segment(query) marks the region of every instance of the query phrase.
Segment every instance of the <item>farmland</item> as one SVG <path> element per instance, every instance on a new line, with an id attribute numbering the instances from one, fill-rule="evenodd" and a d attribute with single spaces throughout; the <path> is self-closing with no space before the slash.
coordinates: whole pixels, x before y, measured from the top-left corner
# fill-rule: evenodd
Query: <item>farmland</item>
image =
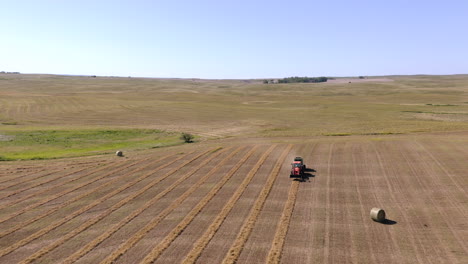
<path id="1" fill-rule="evenodd" d="M 48 140 L 52 130 L 61 135 L 87 135 L 73 138 L 74 142 L 100 145 L 90 153 L 79 152 L 75 157 L 50 160 L 0 161 L 0 263 L 337 263 L 468 263 L 468 189 L 468 149 L 467 100 L 468 78 L 464 76 L 432 76 L 390 77 L 373 81 L 314 84 L 263 85 L 254 81 L 161 80 L 124 78 L 101 78 L 22 75 L 4 77 L 0 82 L 1 119 L 0 134 L 7 137 L 9 155 L 24 151 L 24 145 L 13 143 L 25 134 L 39 131 Z M 121 137 L 127 137 L 136 145 L 124 145 L 124 158 L 108 154 L 115 146 L 106 147 L 97 136 L 105 131 L 114 131 Z M 305 182 L 289 180 L 289 165 L 295 156 L 302 156 L 310 171 Z M 387 222 L 379 223 L 370 220 L 369 211 L 374 207 L 386 209 Z M 183 130 L 197 135 L 195 144 L 176 143 L 177 133 Z M 303 95 L 297 104 L 286 105 L 298 90 Z"/>

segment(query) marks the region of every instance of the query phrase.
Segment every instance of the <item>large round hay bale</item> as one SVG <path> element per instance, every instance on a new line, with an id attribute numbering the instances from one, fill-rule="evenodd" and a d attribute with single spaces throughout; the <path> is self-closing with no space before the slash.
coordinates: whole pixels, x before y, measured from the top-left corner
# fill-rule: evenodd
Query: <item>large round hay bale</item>
<path id="1" fill-rule="evenodd" d="M 385 211 L 383 209 L 377 208 L 372 208 L 370 212 L 370 216 L 372 220 L 379 222 L 383 222 L 384 221 L 386 216 L 385 215 Z"/>
<path id="2" fill-rule="evenodd" d="M 119 151 L 116 152 L 116 156 L 122 157 L 123 156 L 123 152 L 119 150 Z"/>

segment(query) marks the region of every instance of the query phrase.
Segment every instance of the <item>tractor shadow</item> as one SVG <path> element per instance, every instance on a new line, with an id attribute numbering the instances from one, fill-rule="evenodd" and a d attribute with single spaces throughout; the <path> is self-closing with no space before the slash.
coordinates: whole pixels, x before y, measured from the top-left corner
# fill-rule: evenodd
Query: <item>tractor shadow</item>
<path id="1" fill-rule="evenodd" d="M 314 172 L 316 171 L 312 169 L 308 169 L 308 167 L 305 171 L 303 179 L 295 179 L 295 181 L 306 182 L 310 182 L 310 178 L 316 177 L 315 176 L 315 175 L 308 172 Z"/>

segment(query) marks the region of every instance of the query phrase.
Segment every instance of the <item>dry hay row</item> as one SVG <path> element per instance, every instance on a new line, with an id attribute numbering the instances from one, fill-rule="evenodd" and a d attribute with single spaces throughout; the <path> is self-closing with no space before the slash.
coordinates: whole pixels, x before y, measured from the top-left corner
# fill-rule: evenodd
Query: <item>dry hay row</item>
<path id="1" fill-rule="evenodd" d="M 44 190 L 33 193 L 21 198 L 2 205 L 0 205 L 0 209 L 10 206 L 14 204 L 17 204 L 32 197 L 42 194 L 52 189 L 53 188 L 59 187 L 71 182 L 75 181 L 81 178 L 82 177 L 76 177 L 51 187 L 45 188 Z M 89 168 L 85 167 L 87 168 L 80 169 L 76 171 L 71 172 L 57 178 L 57 179 L 64 178 L 71 175 L 81 172 Z M 89 175 L 91 173 L 84 175 L 85 176 Z M 45 176 L 42 176 L 35 179 L 37 179 Z"/>
<path id="2" fill-rule="evenodd" d="M 150 158 L 145 159 L 145 160 L 132 163 L 111 171 L 98 177 L 92 179 L 77 186 L 70 188 L 52 196 L 53 197 L 48 197 L 36 203 L 30 205 L 22 209 L 0 219 L 0 224 L 8 220 L 40 206 L 46 203 L 61 197 L 76 190 L 84 187 L 95 182 L 128 168 L 144 162 Z M 51 209 L 44 214 L 41 215 L 34 218 L 35 220 L 31 222 L 31 220 L 26 222 L 31 223 L 56 211 L 77 200 L 75 197 Z M 15 231 L 22 227 L 23 222 L 15 227 L 5 231 L 0 232 L 0 237 Z M 87 176 L 107 169 L 114 165 L 110 165 L 98 169 L 89 173 Z M 18 203 L 22 201 L 26 198 L 30 198 L 32 194 L 18 200 L 13 201 L 7 205 Z M 38 195 L 48 191 L 58 186 L 54 186 L 33 194 Z M 99 189 L 110 184 L 110 182 L 105 183 L 107 184 L 102 185 L 95 190 Z M 155 162 L 153 162 L 141 168 L 143 169 L 149 166 Z M 87 195 L 81 195 L 77 197 L 83 198 Z M 167 158 L 165 157 L 159 160 Z M 110 181 L 114 183 L 114 180 Z M 90 194 L 88 191 L 88 196 Z"/>
<path id="3" fill-rule="evenodd" d="M 133 193 L 107 209 L 96 217 L 90 219 L 57 240 L 45 247 L 35 253 L 19 263 L 30 263 L 36 260 L 64 243 L 82 232 L 86 230 L 93 225 L 97 223 L 109 215 L 113 212 L 117 210 L 144 193 L 151 188 L 168 177 L 207 153 L 214 150 L 207 150 L 204 152 L 200 153 L 192 158 L 166 173 L 147 184 L 141 189 L 137 192 Z M 147 174 L 148 176 L 156 173 L 153 171 Z"/>
<path id="4" fill-rule="evenodd" d="M 289 227 L 295 204 L 297 198 L 299 187 L 299 181 L 293 181 L 291 184 L 286 203 L 285 203 L 279 223 L 276 230 L 275 236 L 273 240 L 272 245 L 267 257 L 267 263 L 280 263 L 281 255 L 285 241 L 285 240 Z"/>
<path id="5" fill-rule="evenodd" d="M 447 228 L 453 236 L 458 242 L 465 252 L 468 252 L 468 250 L 464 243 L 464 239 L 460 238 L 460 234 L 455 230 L 451 224 L 454 218 L 446 216 L 448 215 L 442 211 L 441 211 L 440 207 L 433 199 L 432 195 L 428 195 L 427 198 L 423 197 L 425 204 L 428 200 L 430 204 L 431 203 L 433 208 L 435 208 L 446 224 Z M 413 175 L 414 176 L 410 178 L 416 180 L 419 186 L 430 187 L 427 183 L 427 179 L 420 179 L 421 177 L 419 171 L 415 167 L 413 162 L 410 162 L 410 157 L 400 148 L 398 148 L 401 156 L 410 169 Z M 425 173 L 422 174 L 423 175 L 430 175 L 433 180 L 430 182 L 437 182 L 439 175 L 436 175 L 434 171 L 427 169 L 430 166 L 424 166 Z M 445 247 L 445 252 L 452 254 L 452 250 L 448 248 L 446 243 L 444 243 L 437 232 L 432 232 L 437 239 L 441 245 Z M 462 214 L 464 210 L 459 208 L 458 203 L 454 203 L 452 197 L 447 199 L 451 206 L 451 207 L 457 209 L 458 212 Z M 445 193 L 446 197 L 452 193 Z M 441 246 L 439 245 L 437 246 L 438 250 Z"/>
<path id="6" fill-rule="evenodd" d="M 19 193 L 51 182 L 57 180 L 61 179 L 88 169 L 88 167 L 85 167 L 65 174 L 65 175 L 58 176 L 58 177 L 34 184 L 31 186 L 20 189 L 0 197 L 0 199 L 3 199 Z M 19 182 L 3 187 L 0 188 L 0 191 L 3 190 L 22 184 L 36 180 L 42 178 L 43 178 L 60 172 L 64 170 L 57 170 L 50 172 L 31 179 L 25 179 Z M 4 208 L 5 207 L 0 207 L 0 208 Z"/>
<path id="7" fill-rule="evenodd" d="M 294 180 L 291 184 L 288 194 L 287 200 L 284 206 L 281 217 L 278 224 L 272 244 L 272 247 L 269 252 L 267 259 L 267 263 L 279 263 L 281 259 L 282 249 L 283 249 L 293 212 L 297 198 L 299 190 L 299 181 Z M 305 145 L 301 146 L 299 153 L 303 153 L 305 148 L 309 148 L 312 153 L 317 145 L 315 142 L 311 148 Z M 311 169 L 311 167 L 308 168 Z"/>
<path id="8" fill-rule="evenodd" d="M 126 177 L 127 173 L 121 176 L 113 179 L 99 186 L 88 191 L 83 194 L 79 195 L 60 204 L 37 216 L 10 228 L 1 232 L 0 233 L 0 238 L 12 233 L 43 218 L 48 216 L 70 204 L 71 204 L 104 188 Z M 125 168 L 119 168 L 110 172 L 99 177 L 94 181 L 82 184 L 66 191 L 71 191 L 79 189 L 93 182 L 97 181 L 124 169 L 125 169 L 133 166 L 141 162 L 136 162 L 125 166 Z M 141 170 L 168 157 L 172 155 L 168 155 L 160 159 L 145 166 Z M 42 201 L 37 203 L 41 203 L 42 205 Z M 104 167 L 105 169 L 108 167 Z M 21 213 L 16 214 L 18 215 Z"/>
<path id="9" fill-rule="evenodd" d="M 157 259 L 161 255 L 164 250 L 168 248 L 171 244 L 183 231 L 213 198 L 219 191 L 228 181 L 250 157 L 256 150 L 257 146 L 250 151 L 228 172 L 210 191 L 189 213 L 160 243 L 145 257 L 141 263 L 151 263 Z"/>
<path id="10" fill-rule="evenodd" d="M 222 209 L 213 222 L 207 229 L 203 235 L 197 240 L 191 250 L 182 262 L 183 263 L 195 263 L 207 245 L 211 240 L 214 236 L 228 215 L 231 211 L 238 200 L 244 192 L 247 187 L 260 168 L 276 146 L 277 145 L 272 145 L 261 157 L 254 166 L 249 172 L 246 177 L 226 204 Z"/>
<path id="11" fill-rule="evenodd" d="M 266 200 L 268 196 L 279 173 L 285 158 L 290 151 L 293 145 L 288 145 L 281 155 L 278 159 L 268 178 L 266 183 L 260 194 L 257 198 L 254 205 L 251 210 L 248 217 L 245 221 L 239 233 L 231 247 L 229 251 L 223 260 L 223 263 L 235 263 L 237 260 L 247 240 L 250 235 L 255 224 Z"/>
<path id="12" fill-rule="evenodd" d="M 150 173 L 142 176 L 124 185 L 100 198 L 95 200 L 91 203 L 68 215 L 44 228 L 25 238 L 4 249 L 0 250 L 0 257 L 4 256 L 34 240 L 44 235 L 60 226 L 81 214 L 89 210 L 110 198 L 115 195 L 127 189 L 148 177 L 152 174 Z M 179 160 L 192 153 L 181 156 L 157 168 L 156 170 L 166 167 Z M 131 175 L 136 172 L 141 170 L 144 168 L 140 168 L 126 174 L 126 176 Z"/>
<path id="13" fill-rule="evenodd" d="M 5 204 L 1 205 L 0 204 L 0 209 L 6 208 L 6 207 L 14 205 L 24 201 L 27 200 L 32 197 L 36 197 L 53 189 L 54 188 L 60 187 L 71 182 L 78 180 L 95 173 L 108 168 L 108 167 L 112 167 L 116 166 L 112 164 L 112 165 L 102 167 L 98 169 L 91 172 L 89 172 L 79 177 L 74 178 L 59 184 L 46 188 L 43 190 L 32 193 L 16 200 L 13 200 Z M 61 195 L 57 197 L 58 194 L 54 195 L 55 198 L 50 199 L 52 200 L 55 199 L 66 194 L 67 193 L 61 192 L 62 195 Z M 70 175 L 74 173 L 80 172 L 81 171 L 77 171 L 70 174 Z M 28 209 L 32 209 L 29 206 Z M 86 168 L 84 169 L 88 169 L 90 168 Z M 0 223 L 2 222 L 4 221 L 0 221 Z M 38 206 L 33 207 L 34 208 Z"/>
<path id="14" fill-rule="evenodd" d="M 176 187 L 198 171 L 205 166 L 215 158 L 219 156 L 230 149 L 223 149 L 225 150 L 218 151 L 213 155 L 210 156 L 196 167 L 189 172 L 188 172 L 181 177 L 170 186 L 145 203 L 144 205 L 133 212 L 118 223 L 112 226 L 108 229 L 102 234 L 71 255 L 61 263 L 73 263 L 92 250 L 101 243 L 119 230 L 131 221 L 157 202 L 167 194 L 176 188 Z"/>
<path id="15" fill-rule="evenodd" d="M 0 180 L 0 184 L 1 184 L 5 183 L 9 181 L 13 181 L 19 178 L 20 178 L 28 177 L 35 174 L 40 173 L 46 170 L 46 168 L 42 168 L 32 172 L 28 171 L 28 173 L 21 175 L 15 174 L 14 173 L 13 178 L 5 179 L 1 181 Z M 3 177 L 13 176 L 10 174 L 8 175 L 6 174 L 2 175 L 0 175 L 0 178 Z"/>
<path id="16" fill-rule="evenodd" d="M 292 216 L 293 211 L 296 200 L 299 187 L 299 181 L 292 181 L 288 195 L 287 201 L 284 207 L 272 244 L 272 246 L 268 254 L 266 263 L 280 263 L 281 255 L 286 235 L 289 228 L 290 220 Z"/>
<path id="17" fill-rule="evenodd" d="M 49 179 L 43 182 L 40 182 L 27 187 L 22 188 L 11 192 L 4 195 L 0 196 L 0 200 L 17 194 L 24 191 L 31 189 L 36 187 L 56 180 L 61 178 L 60 176 L 57 178 Z M 56 170 L 52 171 L 40 176 L 35 179 L 26 179 L 22 182 L 12 184 L 8 186 L 2 187 L 1 186 L 0 191 L 13 187 L 17 185 L 38 179 L 52 175 L 60 172 L 64 170 L 62 169 L 58 170 Z M 63 177 L 70 175 L 68 174 L 64 176 Z M 79 169 L 82 170 L 84 169 Z M 75 171 L 78 172 L 80 171 Z"/>
<path id="18" fill-rule="evenodd" d="M 131 237 L 124 242 L 121 246 L 114 251 L 101 262 L 101 264 L 105 263 L 109 264 L 114 262 L 122 255 L 135 245 L 138 242 L 148 233 L 158 225 L 161 221 L 181 204 L 186 199 L 202 185 L 210 177 L 221 168 L 224 167 L 222 166 L 243 148 L 239 147 L 231 153 L 221 161 L 213 168 L 206 174 L 201 178 L 190 188 L 180 196 L 166 208 L 162 211 L 148 223 Z"/>

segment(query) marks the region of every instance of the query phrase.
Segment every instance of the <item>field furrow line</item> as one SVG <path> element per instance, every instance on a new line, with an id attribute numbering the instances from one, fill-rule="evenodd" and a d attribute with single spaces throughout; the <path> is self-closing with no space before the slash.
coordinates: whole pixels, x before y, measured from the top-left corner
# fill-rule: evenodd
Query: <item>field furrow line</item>
<path id="1" fill-rule="evenodd" d="M 464 242 L 463 238 L 460 238 L 458 232 L 456 232 L 450 224 L 452 221 L 450 217 L 446 217 L 448 216 L 440 210 L 440 206 L 437 205 L 432 196 L 433 195 L 427 195 L 428 199 L 424 199 L 425 201 L 429 200 L 432 205 L 437 211 L 447 225 L 446 225 L 452 234 L 458 242 L 463 249 L 468 253 L 468 250 L 463 242 Z M 409 157 L 400 149 L 399 150 L 401 155 L 404 159 L 409 168 L 411 169 L 413 176 L 412 178 L 415 178 L 417 182 L 420 186 L 427 186 L 424 179 L 421 180 L 418 171 L 410 161 Z M 434 245 L 434 250 L 437 251 L 443 244 L 446 253 L 452 253 L 450 249 L 446 247 L 448 246 L 442 240 L 437 232 L 433 232 L 439 242 L 440 245 Z M 428 170 L 424 175 L 431 175 L 432 181 L 430 182 L 437 182 L 437 175 L 433 175 L 433 171 Z M 447 199 L 452 203 L 452 199 Z M 459 212 L 463 212 L 463 210 L 458 210 Z M 458 209 L 456 205 L 453 206 Z"/>
<path id="2" fill-rule="evenodd" d="M 38 251 L 29 257 L 20 262 L 23 264 L 32 262 L 56 248 L 80 233 L 84 231 L 109 215 L 113 212 L 125 205 L 137 197 L 141 195 L 154 186 L 168 177 L 207 153 L 214 150 L 207 150 L 202 152 L 185 162 L 161 176 L 157 178 L 138 191 L 139 192 L 134 193 L 110 207 L 99 215 L 85 222 L 75 229 L 54 242 Z M 157 173 L 153 171 L 147 174 L 149 176 Z"/>
<path id="3" fill-rule="evenodd" d="M 74 212 L 44 228 L 25 238 L 15 243 L 4 249 L 0 250 L 0 257 L 4 256 L 34 240 L 44 235 L 67 222 L 79 215 L 89 210 L 110 198 L 115 195 L 127 189 L 148 177 L 151 174 L 146 174 L 122 186 L 100 198 Z M 154 170 L 158 170 L 168 166 L 175 162 L 192 153 L 181 156 L 159 167 Z M 127 176 L 139 171 L 144 168 L 139 168 L 126 174 Z"/>
<path id="4" fill-rule="evenodd" d="M 149 159 L 149 158 L 142 161 L 135 162 L 114 170 L 76 186 L 63 191 L 57 194 L 30 205 L 22 209 L 0 219 L 0 224 L 8 220 L 40 206 L 46 203 L 61 197 L 78 189 L 82 188 L 86 186 L 102 179 L 108 176 L 112 175 L 130 167 L 134 166 L 145 161 Z M 44 214 L 36 217 L 33 222 L 52 213 L 69 204 L 77 200 L 73 198 L 64 203 L 61 204 L 51 209 Z M 0 232 L 0 238 L 8 234 L 17 230 L 10 231 L 16 228 L 14 226 L 13 228 Z M 98 169 L 90 173 L 93 174 L 105 170 L 114 165 L 110 165 Z M 97 190 L 105 186 L 109 185 L 110 182 L 114 182 L 112 179 L 111 181 L 93 190 Z M 15 203 L 19 202 L 23 200 L 23 197 L 20 201 L 17 200 L 10 203 Z M 78 197 L 82 198 L 86 196 L 79 195 Z M 141 168 L 143 169 L 150 165 L 148 165 Z M 49 191 L 49 188 L 43 191 Z M 22 226 L 22 223 L 16 226 Z M 39 194 L 44 192 L 40 191 Z M 55 186 L 51 188 L 55 188 Z M 29 198 L 28 196 L 25 198 Z"/>
<path id="5" fill-rule="evenodd" d="M 118 248 L 102 261 L 101 260 L 101 264 L 106 263 L 112 263 L 131 248 L 162 221 L 165 217 L 179 206 L 186 199 L 194 192 L 210 177 L 216 172 L 228 161 L 243 148 L 239 147 L 232 152 L 201 178 L 194 185 L 181 195 L 178 199 L 173 202 L 165 209 L 161 212 L 141 229 L 126 241 Z"/>
<path id="6" fill-rule="evenodd" d="M 326 217 L 325 225 L 324 246 L 324 257 L 323 262 L 329 263 L 329 258 L 330 236 L 330 205 L 331 207 L 330 202 L 331 200 L 330 195 L 330 186 L 331 168 L 332 164 L 331 163 L 334 144 L 333 142 L 330 146 L 329 156 L 328 157 L 327 176 L 326 185 L 327 187 L 325 191 L 326 191 L 326 202 L 325 219 Z"/>
<path id="7" fill-rule="evenodd" d="M 0 196 L 0 200 L 11 196 L 16 194 L 39 186 L 61 178 L 66 176 L 59 177 L 57 178 L 49 179 L 49 180 L 42 182 L 37 183 L 32 185 L 32 186 L 25 187 L 21 189 L 14 191 L 11 192 L 4 195 Z M 2 187 L 0 187 L 0 191 L 25 183 L 49 176 L 60 172 L 64 170 L 62 169 L 58 170 L 55 170 L 51 172 L 49 172 L 34 179 L 25 179 L 24 181 L 6 186 Z"/>
<path id="8" fill-rule="evenodd" d="M 352 165 L 353 169 L 353 175 L 357 186 L 356 187 L 356 191 L 358 198 L 358 199 L 360 206 L 361 217 L 361 221 L 365 227 L 366 232 L 364 232 L 365 234 L 365 239 L 367 247 L 370 249 L 371 262 L 376 263 L 378 262 L 378 259 L 376 258 L 374 245 L 371 242 L 371 238 L 369 234 L 369 232 L 371 229 L 369 224 L 368 223 L 368 215 L 366 211 L 362 199 L 363 201 L 363 196 L 361 192 L 361 188 L 359 183 L 358 176 L 359 175 L 357 169 L 356 164 L 359 164 L 357 159 L 356 158 L 355 150 L 354 148 L 351 152 Z"/>
<path id="9" fill-rule="evenodd" d="M 15 177 L 11 179 L 5 179 L 1 181 L 0 180 L 0 184 L 5 183 L 9 181 L 13 181 L 17 179 L 18 178 L 28 177 L 34 174 L 39 173 L 40 173 L 46 170 L 47 169 L 44 168 L 40 169 L 31 173 L 27 173 L 23 175 L 16 175 L 15 173 Z M 11 175 L 1 175 L 0 177 L 4 177 L 9 176 Z"/>
<path id="10" fill-rule="evenodd" d="M 258 146 L 255 146 L 213 187 L 210 191 L 189 213 L 157 246 L 145 257 L 141 263 L 151 263 L 159 257 L 165 249 L 167 249 L 170 245 L 183 231 L 203 209 L 213 198 L 219 191 L 228 181 L 239 169 L 256 150 Z"/>
<path id="11" fill-rule="evenodd" d="M 425 151 L 428 155 L 437 165 L 445 174 L 451 181 L 461 193 L 465 194 L 465 197 L 468 196 L 467 192 L 454 178 L 453 180 L 453 175 L 446 169 L 436 157 L 421 144 L 419 142 L 415 141 L 414 141 L 419 147 Z"/>
<path id="12" fill-rule="evenodd" d="M 114 225 L 108 229 L 101 235 L 71 255 L 61 263 L 72 263 L 76 261 L 83 256 L 89 252 L 105 240 L 115 233 L 132 220 L 138 216 L 147 209 L 153 205 L 187 179 L 214 159 L 230 149 L 225 149 L 218 151 L 212 155 L 202 162 L 196 167 L 182 177 L 181 177 L 170 186 L 163 191 L 159 193 L 141 207 L 136 210 L 129 215 L 118 223 Z"/>
<path id="13" fill-rule="evenodd" d="M 449 192 L 444 195 L 453 207 L 453 208 L 457 210 L 464 219 L 468 218 L 466 207 L 462 207 L 464 206 L 459 202 L 456 202 L 457 200 L 460 201 L 460 198 L 456 198 L 458 197 L 452 192 Z M 424 157 L 426 156 L 422 154 L 417 154 L 420 158 L 427 166 L 424 167 L 424 171 L 425 170 L 427 175 L 431 175 L 434 180 L 430 182 L 436 183 L 435 182 L 439 184 L 448 185 L 442 181 L 440 176 L 435 170 L 431 169 L 431 165 L 433 165 L 434 164 L 430 163 L 421 157 L 425 156 Z M 427 185 L 426 181 L 422 181 L 426 185 Z M 439 164 L 436 166 L 440 168 Z M 453 182 L 452 178 L 450 181 Z M 447 172 L 443 171 L 445 175 L 445 173 Z M 459 193 L 462 194 L 464 193 Z"/>
<path id="14" fill-rule="evenodd" d="M 398 164 L 406 164 L 410 171 L 410 184 L 414 186 L 412 189 L 416 189 L 419 187 L 425 187 L 424 181 L 425 180 L 421 181 L 419 171 L 414 167 L 413 160 L 400 148 L 398 148 L 399 155 L 403 160 Z M 428 246 L 432 244 L 425 241 L 429 241 L 427 235 L 419 239 L 419 235 L 416 240 L 421 248 L 423 249 L 423 256 L 426 256 L 428 252 L 437 252 L 436 256 L 440 256 L 445 253 L 440 251 L 441 246 L 436 244 L 432 247 L 426 250 L 426 245 Z M 445 260 L 447 256 L 445 256 L 437 260 L 436 259 L 420 260 L 421 263 L 431 262 L 438 263 L 441 261 Z M 407 204 L 410 201 L 418 200 L 418 198 L 414 198 L 412 192 L 408 192 L 407 196 Z M 413 219 L 412 223 L 407 224 L 416 232 L 417 228 L 413 223 L 417 221 L 413 221 L 418 216 L 409 216 Z M 438 207 L 433 201 L 433 200 L 430 194 L 428 198 L 430 203 L 432 203 L 438 212 L 441 213 Z M 447 225 L 449 229 L 457 240 L 459 239 L 456 234 L 449 225 Z M 437 232 L 433 232 L 436 239 L 441 243 L 439 236 Z M 441 214 L 443 219 L 446 223 L 450 223 L 450 220 L 447 220 L 443 213 Z M 427 203 L 427 199 L 423 199 L 425 204 Z M 424 175 L 431 175 L 431 172 L 429 172 Z M 446 252 L 450 252 L 450 250 L 446 248 Z M 412 182 L 415 180 L 416 181 L 416 185 Z M 443 242 L 444 248 L 446 245 Z M 419 195 L 414 195 L 417 197 Z"/>
<path id="15" fill-rule="evenodd" d="M 183 263 L 195 263 L 207 245 L 211 240 L 214 236 L 228 215 L 231 211 L 238 200 L 244 192 L 247 187 L 260 168 L 276 146 L 277 145 L 272 145 L 261 157 L 251 170 L 249 172 L 234 194 L 231 197 L 211 225 L 207 229 L 204 234 L 200 237 L 194 245 L 191 251 L 190 251 L 182 262 Z"/>
<path id="16" fill-rule="evenodd" d="M 345 243 L 345 247 L 349 250 L 344 254 L 351 256 L 351 263 L 359 263 L 358 257 L 359 253 L 358 249 L 359 245 L 358 240 L 359 231 L 354 228 L 352 219 L 355 212 L 351 210 L 351 206 L 343 206 L 346 208 L 342 211 L 344 215 L 343 219 L 347 219 L 349 239 L 344 235 L 342 235 L 341 241 L 349 241 L 349 248 Z M 353 153 L 354 149 L 352 144 L 345 144 L 343 159 L 341 162 L 344 165 L 340 166 L 341 171 L 339 175 L 344 175 L 348 174 L 351 170 L 351 166 L 347 164 L 351 154 Z M 335 184 L 335 186 L 340 186 L 341 184 L 344 186 L 350 186 L 357 185 L 357 180 L 353 185 L 353 180 L 349 177 L 339 177 L 342 179 L 342 183 Z M 345 192 L 342 197 L 347 201 L 355 200 L 356 193 Z"/>
<path id="17" fill-rule="evenodd" d="M 381 171 L 384 177 L 387 189 L 388 189 L 389 193 L 390 196 L 395 205 L 399 207 L 399 211 L 401 212 L 405 222 L 408 223 L 410 228 L 412 229 L 414 228 L 410 225 L 411 221 L 408 218 L 404 212 L 406 211 L 402 208 L 401 208 L 400 204 L 395 196 L 395 193 L 401 193 L 401 191 L 396 191 L 389 179 L 388 173 L 386 171 L 381 155 L 375 145 L 373 145 L 377 160 Z M 418 263 L 426 263 L 420 259 L 420 255 L 416 252 L 418 252 L 418 248 L 416 244 L 415 238 L 412 236 L 408 236 L 416 256 Z M 398 255 L 401 256 L 401 249 L 396 241 L 393 236 L 390 236 L 395 249 L 398 249 Z M 402 195 L 397 195 L 400 197 L 405 197 Z"/>
<path id="18" fill-rule="evenodd" d="M 291 184 L 287 200 L 282 213 L 273 241 L 272 246 L 268 254 L 266 262 L 269 263 L 280 263 L 282 250 L 284 245 L 285 240 L 289 227 L 296 200 L 299 187 L 299 181 L 293 181 Z"/>
<path id="19" fill-rule="evenodd" d="M 285 149 L 280 156 L 270 174 L 264 187 L 256 200 L 254 205 L 251 210 L 248 217 L 244 223 L 239 233 L 229 251 L 223 260 L 223 263 L 235 263 L 239 257 L 246 242 L 249 237 L 261 211 L 266 200 L 274 184 L 282 166 L 287 155 L 290 151 L 292 147 L 291 143 Z"/>

